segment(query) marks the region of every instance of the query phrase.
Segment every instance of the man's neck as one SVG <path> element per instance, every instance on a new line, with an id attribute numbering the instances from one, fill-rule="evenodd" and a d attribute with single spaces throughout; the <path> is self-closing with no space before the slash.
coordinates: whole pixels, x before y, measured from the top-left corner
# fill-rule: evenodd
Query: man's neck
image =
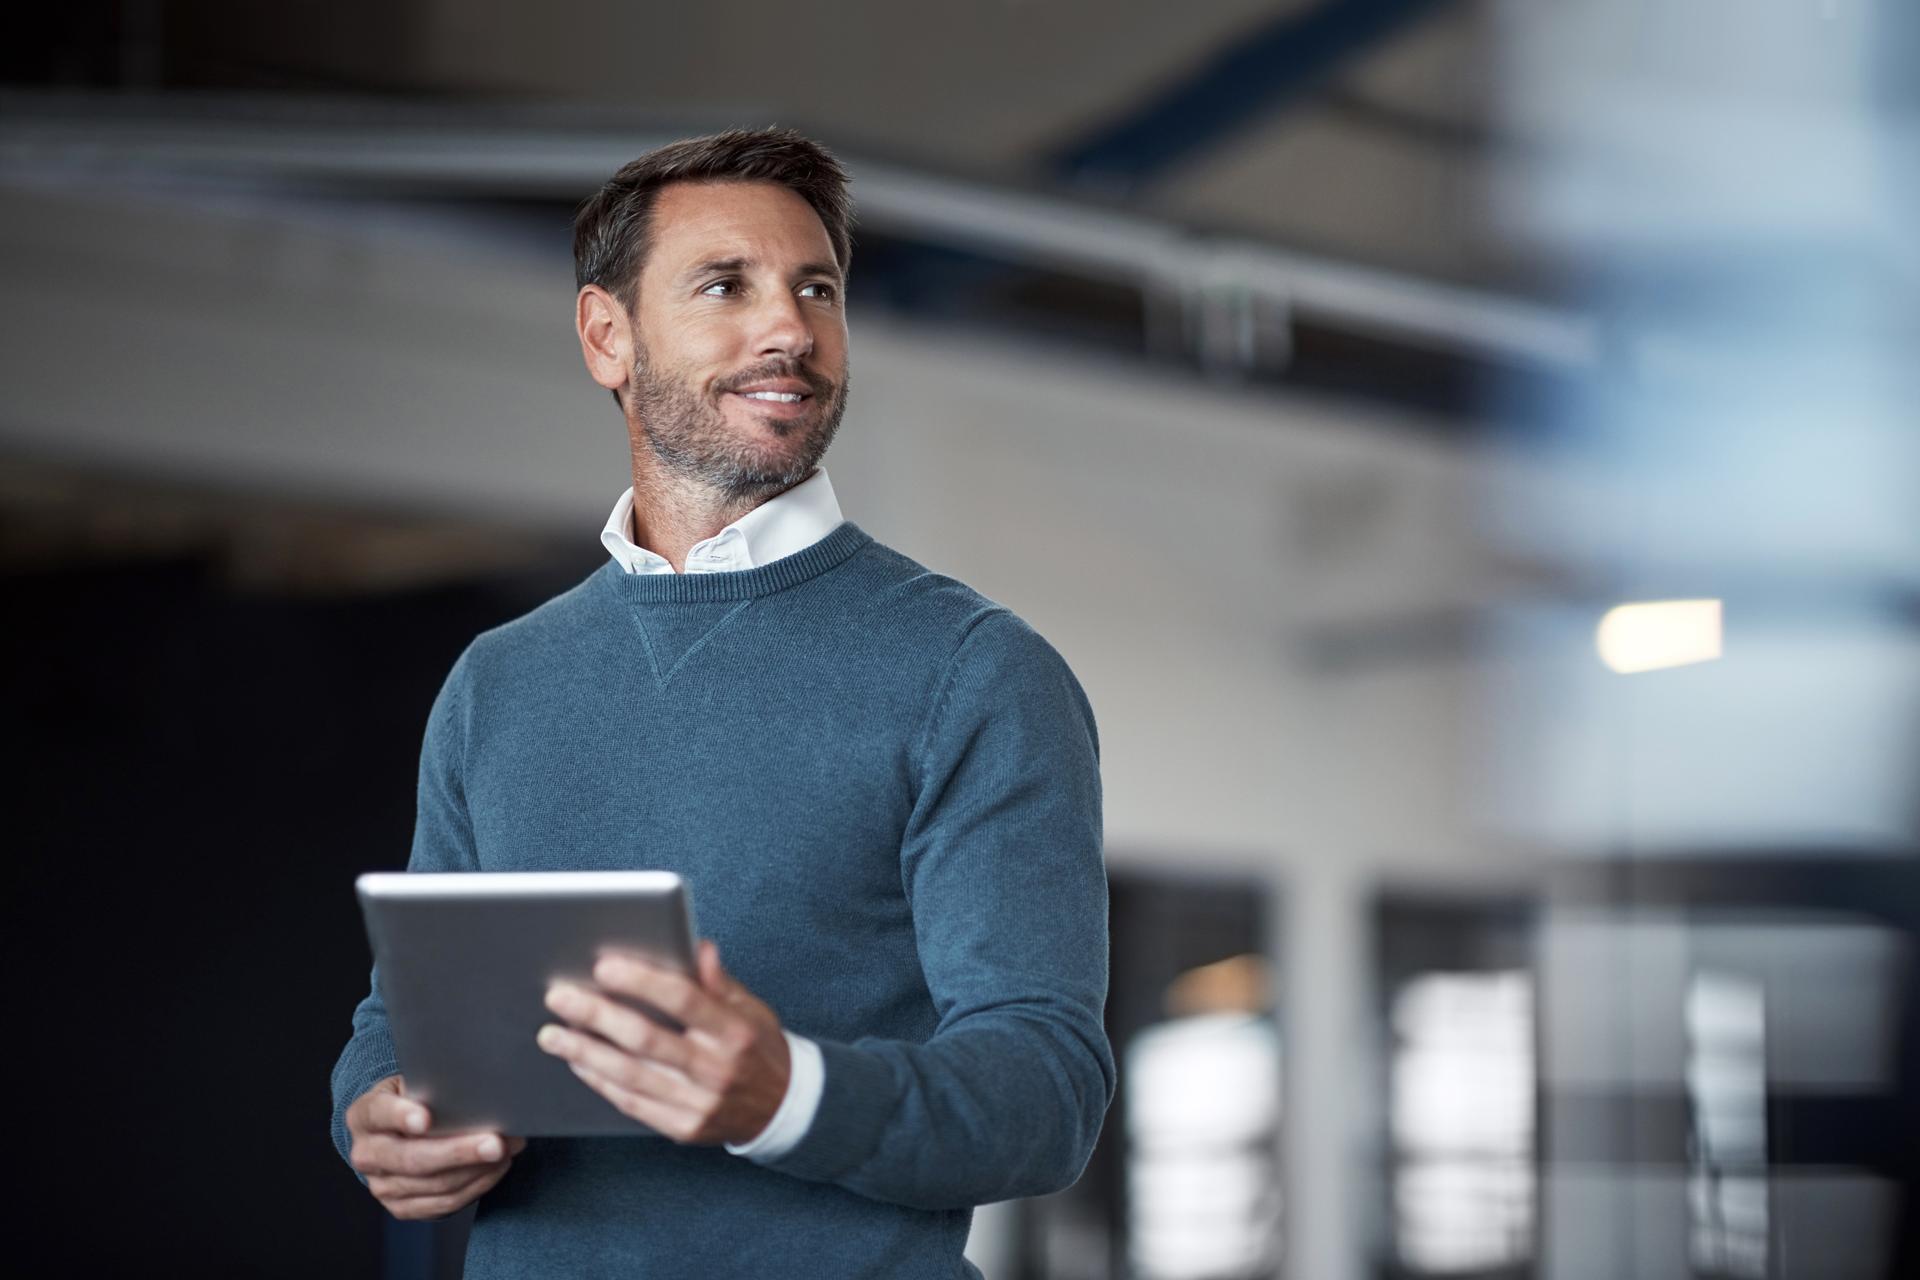
<path id="1" fill-rule="evenodd" d="M 684 572 L 687 555 L 693 546 L 716 533 L 785 490 L 744 497 L 728 497 L 709 488 L 662 472 L 649 456 L 644 462 L 636 455 L 633 470 L 632 540 L 635 544 L 667 559 L 676 573 Z"/>

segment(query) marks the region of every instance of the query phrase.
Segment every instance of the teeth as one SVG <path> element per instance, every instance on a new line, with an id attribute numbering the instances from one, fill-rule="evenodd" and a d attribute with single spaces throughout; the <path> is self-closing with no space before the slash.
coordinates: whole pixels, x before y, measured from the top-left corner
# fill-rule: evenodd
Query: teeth
<path id="1" fill-rule="evenodd" d="M 763 392 L 750 392 L 744 393 L 748 398 L 785 403 L 795 403 L 802 399 L 801 395 L 797 393 Z"/>

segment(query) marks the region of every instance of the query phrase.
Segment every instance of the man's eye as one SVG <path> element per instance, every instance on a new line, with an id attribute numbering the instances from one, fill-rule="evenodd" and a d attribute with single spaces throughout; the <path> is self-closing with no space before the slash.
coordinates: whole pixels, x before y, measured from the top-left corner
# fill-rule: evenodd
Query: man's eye
<path id="1" fill-rule="evenodd" d="M 802 286 L 803 295 L 808 290 L 818 291 L 811 296 L 827 299 L 832 299 L 837 295 L 834 285 L 816 282 Z"/>
<path id="2" fill-rule="evenodd" d="M 715 290 L 735 291 L 737 287 L 737 282 L 730 280 L 721 280 L 703 287 L 702 294 L 713 294 Z"/>

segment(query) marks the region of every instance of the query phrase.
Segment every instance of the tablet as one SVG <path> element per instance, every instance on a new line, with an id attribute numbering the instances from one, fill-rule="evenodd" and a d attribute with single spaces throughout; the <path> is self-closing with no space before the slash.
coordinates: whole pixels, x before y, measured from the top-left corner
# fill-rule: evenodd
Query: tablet
<path id="1" fill-rule="evenodd" d="M 655 1131 L 619 1111 L 535 1043 L 538 1028 L 555 1019 L 543 1002 L 550 982 L 563 977 L 591 987 L 591 970 L 601 952 L 624 949 L 683 973 L 694 974 L 694 924 L 688 887 L 670 871 L 526 873 L 366 874 L 355 882 L 407 1092 L 430 1107 L 434 1134 L 485 1128 L 516 1136 L 652 1135 Z M 654 1009 L 648 1014 L 679 1030 L 681 1025 Z"/>

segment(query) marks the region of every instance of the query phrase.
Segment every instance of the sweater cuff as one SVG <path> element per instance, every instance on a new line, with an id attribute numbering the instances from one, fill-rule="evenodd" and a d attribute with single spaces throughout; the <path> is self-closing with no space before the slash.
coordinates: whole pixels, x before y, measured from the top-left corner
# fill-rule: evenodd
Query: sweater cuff
<path id="1" fill-rule="evenodd" d="M 383 1036 L 368 1036 L 377 1043 L 369 1044 L 362 1040 L 351 1041 L 332 1074 L 333 1109 L 331 1135 L 337 1151 L 344 1160 L 349 1159 L 352 1139 L 346 1124 L 346 1113 L 351 1104 L 381 1080 L 400 1073 L 390 1042 Z M 355 1175 L 364 1183 L 366 1179 L 355 1170 Z"/>
<path id="2" fill-rule="evenodd" d="M 767 1167 L 807 1181 L 834 1181 L 872 1158 L 899 1102 L 900 1089 L 882 1055 L 831 1041 L 817 1042 L 824 1066 L 823 1087 L 814 1123 L 795 1147 L 784 1155 L 762 1161 Z"/>
<path id="3" fill-rule="evenodd" d="M 783 1030 L 788 1045 L 790 1060 L 790 1077 L 786 1092 L 778 1109 L 761 1133 L 744 1144 L 725 1144 L 730 1153 L 758 1162 L 774 1160 L 792 1150 L 808 1133 L 816 1116 L 824 1088 L 824 1065 L 820 1048 L 813 1041 Z"/>

